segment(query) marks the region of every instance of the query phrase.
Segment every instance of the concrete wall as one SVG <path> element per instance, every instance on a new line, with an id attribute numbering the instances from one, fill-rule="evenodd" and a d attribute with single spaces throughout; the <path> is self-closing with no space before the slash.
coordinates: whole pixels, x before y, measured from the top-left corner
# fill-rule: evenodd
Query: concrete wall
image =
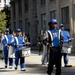
<path id="1" fill-rule="evenodd" d="M 58 26 L 59 28 L 59 24 L 62 22 L 61 19 L 62 21 L 61 16 L 61 8 L 66 7 L 68 6 L 69 8 L 69 24 L 66 24 L 65 27 L 69 29 L 70 29 L 70 33 L 72 37 L 75 37 L 75 24 L 74 26 L 75 22 L 75 14 L 74 16 L 75 8 L 75 3 L 74 5 L 75 1 L 75 0 L 74 1 L 73 3 L 73 0 L 57 0 L 50 2 L 50 0 L 46 0 L 46 4 L 44 5 L 39 5 L 41 4 L 40 1 L 41 0 L 29 0 L 29 11 L 27 12 L 24 11 L 24 0 L 20 0 L 22 1 L 22 15 L 18 15 L 18 0 L 15 1 L 15 0 L 14 1 L 15 3 L 15 7 L 16 11 L 15 9 L 16 16 L 14 18 L 13 15 L 13 5 L 12 3 L 11 10 L 12 28 L 13 30 L 13 25 L 15 21 L 16 23 L 16 28 L 18 28 L 19 22 L 19 20 L 22 20 L 23 24 L 22 22 L 23 27 L 23 31 L 25 31 L 25 19 L 27 19 L 28 17 L 30 26 L 29 28 L 30 30 L 31 43 L 33 44 L 36 43 L 36 40 L 40 30 L 41 30 L 41 14 L 46 13 L 46 29 L 48 29 L 48 23 L 50 20 L 50 15 L 51 17 L 50 12 L 51 11 L 56 10 L 56 18 L 58 22 Z M 72 41 L 72 43 L 75 48 L 75 43 L 74 45 L 75 39 L 73 43 Z"/>

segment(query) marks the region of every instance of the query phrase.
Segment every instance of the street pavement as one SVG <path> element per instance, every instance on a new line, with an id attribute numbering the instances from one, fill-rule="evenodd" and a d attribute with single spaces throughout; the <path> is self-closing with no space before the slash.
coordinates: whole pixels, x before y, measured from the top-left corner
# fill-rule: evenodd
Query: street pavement
<path id="1" fill-rule="evenodd" d="M 15 70 L 13 66 L 13 69 L 9 69 L 9 66 L 6 70 L 4 67 L 4 60 L 0 60 L 0 75 L 47 75 L 46 70 L 47 72 L 47 64 L 46 66 L 42 66 L 41 63 L 41 59 L 42 55 L 39 56 L 38 53 L 39 55 L 38 51 L 32 51 L 32 53 L 30 57 L 26 57 L 25 60 L 25 65 L 26 71 L 22 72 L 20 69 L 20 66 L 18 66 L 18 70 Z M 75 54 L 70 54 L 69 57 L 69 64 L 70 64 L 74 67 L 64 67 L 63 60 L 62 63 L 62 74 L 60 75 L 75 75 Z M 52 74 L 52 75 L 56 75 L 54 74 L 55 72 L 55 67 L 54 70 Z"/>

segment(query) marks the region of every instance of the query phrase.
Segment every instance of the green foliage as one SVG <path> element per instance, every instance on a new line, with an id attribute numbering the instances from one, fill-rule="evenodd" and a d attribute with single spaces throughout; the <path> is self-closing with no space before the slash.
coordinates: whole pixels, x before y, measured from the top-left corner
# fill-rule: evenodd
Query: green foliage
<path id="1" fill-rule="evenodd" d="M 6 27 L 6 19 L 5 21 L 6 16 L 4 12 L 0 12 L 0 32 L 4 32 Z"/>
<path id="2" fill-rule="evenodd" d="M 6 27 L 9 28 L 11 27 L 11 16 L 10 7 L 7 5 L 5 5 L 4 9 L 0 12 L 5 12 L 6 16 L 5 21 L 6 19 Z"/>

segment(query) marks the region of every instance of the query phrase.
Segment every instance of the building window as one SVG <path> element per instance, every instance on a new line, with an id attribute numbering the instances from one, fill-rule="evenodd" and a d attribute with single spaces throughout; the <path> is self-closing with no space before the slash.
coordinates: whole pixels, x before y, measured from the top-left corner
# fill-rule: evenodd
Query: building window
<path id="1" fill-rule="evenodd" d="M 56 10 L 52 11 L 50 11 L 50 19 L 55 19 L 56 17 Z"/>
<path id="2" fill-rule="evenodd" d="M 24 0 L 25 4 L 25 11 L 27 12 L 29 9 L 29 0 Z"/>
<path id="3" fill-rule="evenodd" d="M 45 5 L 46 4 L 46 0 L 41 0 L 41 5 Z"/>
<path id="4" fill-rule="evenodd" d="M 19 5 L 19 14 L 22 14 L 22 1 L 21 0 L 17 1 L 20 3 L 18 3 Z"/>
<path id="5" fill-rule="evenodd" d="M 19 30 L 20 28 L 23 32 L 22 26 L 23 28 L 22 24 L 22 20 L 19 20 Z"/>
<path id="6" fill-rule="evenodd" d="M 61 9 L 62 21 L 63 24 L 69 24 L 69 7 L 65 7 Z"/>
<path id="7" fill-rule="evenodd" d="M 27 19 L 29 18 L 25 19 L 25 34 L 29 35 L 29 27 L 30 23 L 29 25 L 29 19 Z"/>
<path id="8" fill-rule="evenodd" d="M 46 14 L 44 13 L 45 14 L 41 14 L 41 30 L 45 31 L 46 29 Z"/>

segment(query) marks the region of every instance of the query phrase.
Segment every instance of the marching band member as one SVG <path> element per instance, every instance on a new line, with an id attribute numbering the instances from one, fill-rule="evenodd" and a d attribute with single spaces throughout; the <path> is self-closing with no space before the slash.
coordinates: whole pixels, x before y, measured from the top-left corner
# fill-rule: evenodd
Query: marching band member
<path id="1" fill-rule="evenodd" d="M 16 37 L 14 37 L 14 42 L 12 44 L 15 48 L 15 70 L 17 70 L 18 66 L 19 59 L 20 59 L 20 63 L 21 71 L 25 71 L 25 68 L 24 57 L 21 56 L 21 52 L 20 49 L 25 45 L 24 38 L 23 39 L 21 31 L 22 30 L 18 29 L 16 31 Z"/>
<path id="2" fill-rule="evenodd" d="M 48 58 L 49 50 L 47 50 L 47 45 L 46 47 L 43 43 L 43 52 L 41 62 L 42 60 L 42 65 L 46 65 L 48 61 Z"/>
<path id="3" fill-rule="evenodd" d="M 5 68 L 7 68 L 8 60 L 8 54 L 10 46 L 10 44 L 12 40 L 13 37 L 10 33 L 9 35 L 9 30 L 10 29 L 6 28 L 6 33 L 3 37 L 2 42 L 4 46 L 4 56 L 5 64 Z M 9 68 L 12 68 L 13 64 L 13 58 L 9 58 Z"/>
<path id="4" fill-rule="evenodd" d="M 46 45 L 43 44 L 43 51 L 42 58 L 41 62 L 42 60 L 42 65 L 46 65 L 48 61 L 49 51 Z M 48 37 L 46 32 L 48 31 L 46 31 L 43 36 L 43 39 L 47 39 L 48 41 Z"/>
<path id="5" fill-rule="evenodd" d="M 40 31 L 37 41 L 38 40 L 39 51 L 39 55 L 41 55 L 41 53 L 43 46 L 43 30 Z"/>
<path id="6" fill-rule="evenodd" d="M 52 19 L 49 23 L 49 27 L 50 29 L 48 31 L 49 37 L 48 35 L 49 39 L 47 42 L 47 39 L 44 39 L 44 43 L 47 47 L 48 45 L 49 50 L 50 49 L 49 61 L 48 68 L 48 72 L 47 70 L 48 75 L 52 75 L 51 74 L 53 70 L 53 67 L 55 64 L 56 68 L 56 74 L 54 75 L 61 75 L 61 46 L 62 44 L 61 39 L 62 41 L 61 33 L 59 29 L 57 29 L 57 20 L 56 19 Z"/>
<path id="7" fill-rule="evenodd" d="M 62 24 L 60 24 L 60 29 L 62 30 L 63 40 L 63 45 L 67 45 L 65 44 L 69 45 L 68 44 L 71 40 L 70 36 L 68 32 L 69 31 L 64 30 L 64 25 Z M 72 67 L 72 65 L 68 65 L 68 54 L 66 53 L 62 53 L 62 54 L 64 57 L 64 61 L 65 67 Z"/>
<path id="8" fill-rule="evenodd" d="M 13 47 L 11 43 L 14 41 L 15 33 L 14 32 L 10 32 L 12 35 L 12 41 L 11 41 L 9 50 L 8 55 L 9 58 L 15 58 L 15 54 L 14 56 L 15 52 L 15 47 Z"/>

